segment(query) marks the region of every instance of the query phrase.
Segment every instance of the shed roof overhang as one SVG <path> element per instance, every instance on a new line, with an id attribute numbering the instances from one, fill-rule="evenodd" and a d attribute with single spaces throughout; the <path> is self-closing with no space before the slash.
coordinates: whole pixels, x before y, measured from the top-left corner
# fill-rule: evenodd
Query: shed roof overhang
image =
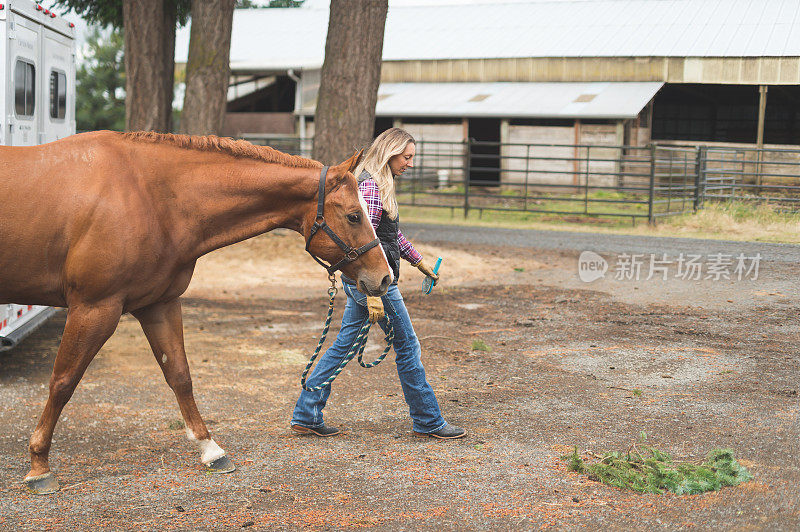
<path id="1" fill-rule="evenodd" d="M 382 83 L 379 88 L 375 116 L 404 117 L 454 117 L 539 118 L 602 119 L 634 119 L 663 86 L 664 82 L 512 82 L 470 83 Z M 312 116 L 315 111 L 316 101 L 312 101 L 296 112 L 302 116 Z"/>

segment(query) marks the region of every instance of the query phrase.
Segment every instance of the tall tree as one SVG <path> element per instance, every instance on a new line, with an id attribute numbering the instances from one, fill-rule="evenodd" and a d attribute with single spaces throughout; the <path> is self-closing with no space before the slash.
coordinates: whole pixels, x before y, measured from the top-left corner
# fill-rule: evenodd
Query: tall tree
<path id="1" fill-rule="evenodd" d="M 352 154 L 353 150 L 366 144 L 371 138 L 373 132 L 375 108 L 380 77 L 384 32 L 389 0 L 331 0 L 330 13 L 315 119 L 314 158 L 330 165 Z"/>
<path id="2" fill-rule="evenodd" d="M 123 92 L 125 87 L 123 49 L 123 38 L 120 31 L 103 32 L 96 26 L 86 41 L 88 49 L 85 59 L 78 69 L 77 76 L 76 119 L 78 131 L 105 129 L 123 130 L 125 126 L 125 100 Z"/>
<path id="3" fill-rule="evenodd" d="M 90 23 L 124 28 L 126 79 L 126 128 L 130 130 L 145 130 L 170 131 L 174 76 L 174 48 L 176 23 L 186 24 L 191 0 L 55 0 L 54 4 L 72 9 Z"/>
<path id="4" fill-rule="evenodd" d="M 126 92 L 128 96 L 126 110 L 126 130 L 148 130 L 166 132 L 170 131 L 170 113 L 167 113 L 167 105 L 171 106 L 172 87 L 167 84 L 174 75 L 174 68 L 168 68 L 169 63 L 166 59 L 170 38 L 164 33 L 172 33 L 172 52 L 174 55 L 174 22 L 172 32 L 168 29 L 167 24 L 171 14 L 164 0 L 128 0 L 123 3 L 124 34 L 125 40 Z"/>
<path id="5" fill-rule="evenodd" d="M 189 50 L 186 69 L 186 91 L 180 126 L 181 133 L 194 134 L 219 134 L 223 125 L 230 74 L 230 63 L 229 63 L 232 23 L 235 0 L 193 0 Z"/>

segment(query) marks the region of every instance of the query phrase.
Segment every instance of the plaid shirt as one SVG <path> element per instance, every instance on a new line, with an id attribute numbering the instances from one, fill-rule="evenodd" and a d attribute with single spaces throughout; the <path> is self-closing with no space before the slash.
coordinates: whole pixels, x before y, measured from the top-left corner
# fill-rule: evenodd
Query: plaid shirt
<path id="1" fill-rule="evenodd" d="M 373 228 L 377 229 L 380 222 L 383 210 L 383 204 L 380 196 L 380 192 L 376 182 L 372 179 L 366 179 L 359 183 L 359 188 L 366 202 L 368 215 L 372 224 Z M 399 246 L 401 257 L 409 261 L 412 265 L 416 265 L 422 260 L 422 256 L 404 236 L 399 230 L 398 233 L 397 242 Z"/>

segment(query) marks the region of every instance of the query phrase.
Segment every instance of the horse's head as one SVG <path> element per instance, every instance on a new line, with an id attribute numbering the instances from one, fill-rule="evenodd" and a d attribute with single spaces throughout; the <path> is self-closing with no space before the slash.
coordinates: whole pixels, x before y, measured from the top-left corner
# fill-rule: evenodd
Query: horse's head
<path id="1" fill-rule="evenodd" d="M 339 165 L 330 167 L 325 178 L 322 220 L 319 215 L 318 202 L 314 202 L 314 207 L 305 217 L 304 232 L 308 251 L 314 256 L 319 257 L 333 265 L 342 264 L 339 268 L 349 278 L 356 280 L 359 291 L 372 296 L 384 295 L 393 279 L 393 275 L 381 246 L 373 243 L 378 239 L 368 217 L 365 203 L 358 189 L 357 181 L 351 172 L 355 168 L 361 153 L 360 152 Z"/>

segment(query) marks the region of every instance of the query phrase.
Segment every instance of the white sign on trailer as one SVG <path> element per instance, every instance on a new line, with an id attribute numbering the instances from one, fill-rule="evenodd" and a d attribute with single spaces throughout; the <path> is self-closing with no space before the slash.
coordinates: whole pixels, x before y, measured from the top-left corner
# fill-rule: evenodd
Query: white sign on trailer
<path id="1" fill-rule="evenodd" d="M 3 82 L 0 91 L 6 110 L 0 117 L 0 143 L 7 145 L 24 146 L 50 142 L 75 133 L 75 26 L 42 6 L 29 0 L 12 0 L 0 4 L 0 56 L 6 59 L 0 63 L 0 78 Z M 0 350 L 12 347 L 55 312 L 51 307 L 30 305 L 4 304 L 0 306 Z"/>

